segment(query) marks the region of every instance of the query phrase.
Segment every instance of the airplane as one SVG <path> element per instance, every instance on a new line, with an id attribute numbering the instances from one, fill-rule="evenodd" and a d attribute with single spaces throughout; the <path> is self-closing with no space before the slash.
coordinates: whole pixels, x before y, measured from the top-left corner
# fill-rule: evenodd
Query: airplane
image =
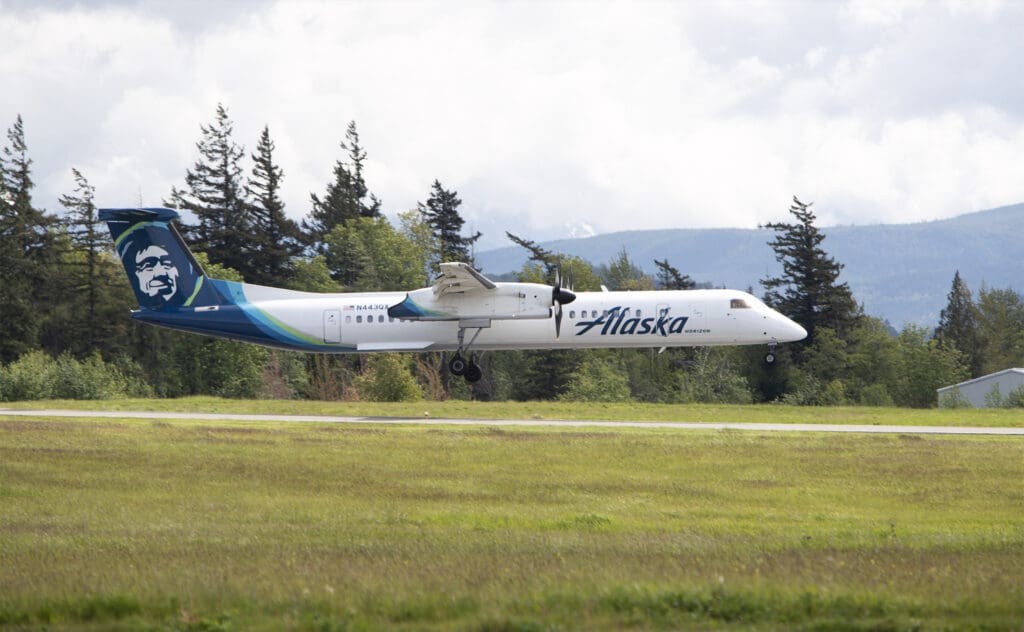
<path id="1" fill-rule="evenodd" d="M 180 216 L 169 208 L 100 208 L 98 218 L 107 223 L 140 306 L 130 314 L 135 320 L 168 328 L 288 350 L 324 353 L 351 353 L 455 351 L 447 365 L 451 373 L 474 383 L 483 377 L 477 361 L 479 352 L 497 350 L 606 348 L 656 348 L 733 345 L 768 345 L 766 363 L 774 363 L 776 344 L 805 339 L 805 329 L 748 293 L 726 289 L 698 290 L 575 292 L 559 278 L 553 286 L 532 283 L 494 282 L 464 262 L 444 262 L 434 285 L 405 292 L 314 293 L 208 278 L 172 222 Z"/>

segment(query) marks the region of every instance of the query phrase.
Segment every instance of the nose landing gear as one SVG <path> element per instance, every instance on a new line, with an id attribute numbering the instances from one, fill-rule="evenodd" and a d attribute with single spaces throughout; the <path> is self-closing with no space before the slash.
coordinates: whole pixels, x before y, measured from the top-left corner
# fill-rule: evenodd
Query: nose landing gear
<path id="1" fill-rule="evenodd" d="M 777 345 L 776 341 L 768 344 L 769 349 L 764 359 L 766 364 L 770 366 L 774 364 L 777 358 L 775 352 Z"/>

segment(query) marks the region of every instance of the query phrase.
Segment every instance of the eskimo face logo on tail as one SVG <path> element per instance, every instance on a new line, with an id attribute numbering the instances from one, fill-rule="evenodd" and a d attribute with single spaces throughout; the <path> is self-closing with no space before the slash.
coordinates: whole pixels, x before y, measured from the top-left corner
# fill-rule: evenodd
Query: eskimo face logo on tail
<path id="1" fill-rule="evenodd" d="M 688 317 L 684 316 L 672 317 L 667 309 L 656 317 L 649 317 L 643 318 L 631 314 L 631 309 L 627 307 L 616 306 L 600 314 L 591 321 L 580 321 L 574 325 L 579 329 L 575 335 L 580 336 L 601 325 L 600 335 L 656 335 L 665 336 L 683 333 Z"/>
<path id="2" fill-rule="evenodd" d="M 186 261 L 177 261 L 174 253 L 179 253 L 165 225 L 156 224 L 138 227 L 125 236 L 123 243 L 119 245 L 120 254 L 141 306 L 150 309 L 181 306 L 186 300 L 190 289 L 189 276 L 192 270 Z"/>
<path id="3" fill-rule="evenodd" d="M 140 291 L 152 299 L 159 299 L 166 303 L 174 297 L 178 289 L 179 272 L 167 251 L 159 245 L 152 245 L 144 250 L 140 250 L 135 256 L 135 273 Z"/>

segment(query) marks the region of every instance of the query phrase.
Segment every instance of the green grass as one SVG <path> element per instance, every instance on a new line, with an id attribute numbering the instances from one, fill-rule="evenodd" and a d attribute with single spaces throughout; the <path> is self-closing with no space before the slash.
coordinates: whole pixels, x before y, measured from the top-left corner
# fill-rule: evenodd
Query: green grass
<path id="1" fill-rule="evenodd" d="M 1024 427 L 1024 409 L 925 409 L 850 407 L 804 407 L 769 404 L 761 405 L 681 405 L 630 403 L 520 402 L 429 401 L 394 403 L 305 401 L 301 400 L 238 400 L 209 397 L 190 397 L 177 399 L 125 399 L 98 401 L 65 400 L 0 403 L 0 408 L 66 409 L 269 414 L 284 414 L 443 418 L 604 420 L 861 424 Z"/>
<path id="2" fill-rule="evenodd" d="M 0 416 L 0 627 L 64 629 L 248 630 L 439 629 L 495 630 L 598 629 L 1019 629 L 1024 618 L 1024 445 L 1020 438 L 875 435 L 770 435 L 757 433 L 466 428 L 26 419 Z"/>

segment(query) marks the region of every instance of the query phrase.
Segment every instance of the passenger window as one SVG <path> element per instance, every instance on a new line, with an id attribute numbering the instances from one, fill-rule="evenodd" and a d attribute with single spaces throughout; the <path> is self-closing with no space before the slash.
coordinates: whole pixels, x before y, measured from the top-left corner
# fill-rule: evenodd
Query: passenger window
<path id="1" fill-rule="evenodd" d="M 570 318 L 575 318 L 575 311 L 573 310 L 571 310 L 569 314 Z"/>
<path id="2" fill-rule="evenodd" d="M 362 323 L 362 317 L 361 315 L 357 315 L 356 318 L 356 322 L 358 323 Z"/>
<path id="3" fill-rule="evenodd" d="M 742 299 L 735 298 L 730 300 L 730 309 L 746 309 L 750 306 Z"/>
<path id="4" fill-rule="evenodd" d="M 389 323 L 393 323 L 395 322 L 393 317 L 389 317 L 388 320 Z"/>
<path id="5" fill-rule="evenodd" d="M 379 315 L 378 318 L 378 323 L 383 323 L 384 321 L 384 317 L 383 315 Z"/>
<path id="6" fill-rule="evenodd" d="M 637 318 L 641 317 L 641 311 L 642 310 L 638 309 L 636 310 L 635 311 L 635 315 Z"/>
<path id="7" fill-rule="evenodd" d="M 351 315 L 346 315 L 345 320 L 346 323 L 351 323 Z"/>

